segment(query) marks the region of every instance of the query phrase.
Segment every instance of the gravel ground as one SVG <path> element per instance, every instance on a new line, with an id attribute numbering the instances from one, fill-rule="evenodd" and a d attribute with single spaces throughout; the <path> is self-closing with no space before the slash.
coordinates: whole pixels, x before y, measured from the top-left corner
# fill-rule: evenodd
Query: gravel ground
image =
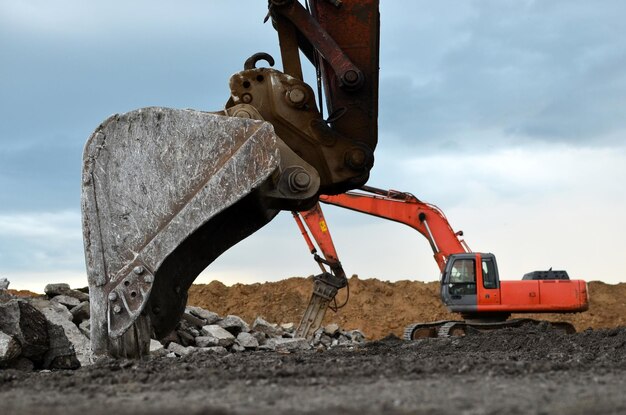
<path id="1" fill-rule="evenodd" d="M 197 353 L 181 358 L 164 357 L 142 362 L 104 360 L 94 365 L 74 371 L 36 372 L 0 371 L 0 414 L 45 413 L 49 415 L 96 414 L 257 414 L 261 413 L 284 414 L 302 413 L 393 414 L 553 414 L 626 413 L 626 328 L 590 331 L 571 335 L 560 334 L 542 325 L 456 338 L 433 339 L 405 342 L 392 337 L 356 348 L 337 348 L 322 352 L 303 351 L 286 354 L 271 352 L 251 352 L 222 355 Z"/>

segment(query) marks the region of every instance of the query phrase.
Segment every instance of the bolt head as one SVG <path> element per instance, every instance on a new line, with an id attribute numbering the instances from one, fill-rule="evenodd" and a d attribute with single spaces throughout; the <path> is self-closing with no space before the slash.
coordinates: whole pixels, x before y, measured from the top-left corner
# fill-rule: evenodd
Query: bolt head
<path id="1" fill-rule="evenodd" d="M 250 103 L 252 100 L 252 95 L 248 93 L 244 93 L 241 98 L 244 103 Z"/>
<path id="2" fill-rule="evenodd" d="M 153 276 L 151 275 L 147 275 L 145 276 L 144 277 L 144 281 L 149 284 L 153 282 Z"/>
<path id="3" fill-rule="evenodd" d="M 143 266 L 136 266 L 133 270 L 133 271 L 136 275 L 140 275 L 144 273 L 144 271 L 145 271 Z"/>
<path id="4" fill-rule="evenodd" d="M 114 313 L 119 314 L 121 311 L 122 310 L 120 305 L 115 305 L 113 309 Z"/>
<path id="5" fill-rule="evenodd" d="M 113 301 L 117 300 L 118 296 L 116 292 L 110 292 L 108 296 L 108 299 L 111 301 Z"/>
<path id="6" fill-rule="evenodd" d="M 301 88 L 295 87 L 288 92 L 288 98 L 290 102 L 291 103 L 295 105 L 299 105 L 303 104 L 306 98 L 306 94 L 305 93 Z"/>
<path id="7" fill-rule="evenodd" d="M 292 191 L 297 192 L 305 191 L 310 185 L 311 181 L 311 177 L 307 172 L 303 170 L 298 170 L 300 171 L 292 172 L 289 176 L 289 186 Z"/>

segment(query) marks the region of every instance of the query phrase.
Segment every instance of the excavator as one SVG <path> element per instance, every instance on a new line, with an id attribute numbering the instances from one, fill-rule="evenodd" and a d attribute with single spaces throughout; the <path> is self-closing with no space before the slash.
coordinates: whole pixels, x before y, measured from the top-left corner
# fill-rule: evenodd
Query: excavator
<path id="1" fill-rule="evenodd" d="M 322 195 L 335 196 L 366 185 L 373 165 L 377 138 L 379 59 L 379 0 L 278 0 L 269 0 L 265 21 L 271 23 L 278 35 L 283 70 L 274 69 L 274 57 L 261 51 L 244 60 L 243 69 L 229 77 L 230 93 L 222 110 L 212 111 L 150 107 L 113 115 L 102 122 L 88 138 L 83 155 L 81 194 L 82 227 L 91 307 L 91 346 L 94 354 L 137 359 L 148 354 L 150 337 L 163 338 L 174 329 L 186 307 L 188 289 L 199 274 L 225 251 L 267 224 L 281 211 L 305 212 L 314 208 Z M 312 88 L 303 78 L 301 55 L 315 67 L 315 84 Z M 322 281 L 320 290 L 332 294 L 334 287 Z"/>
<path id="2" fill-rule="evenodd" d="M 442 211 L 436 206 L 422 201 L 409 193 L 363 186 L 358 190 L 336 195 L 320 195 L 320 202 L 359 212 L 404 224 L 418 231 L 429 242 L 435 260 L 440 270 L 440 298 L 449 311 L 460 314 L 463 320 L 448 320 L 411 324 L 405 328 L 404 338 L 408 340 L 429 337 L 463 336 L 472 331 L 485 331 L 528 324 L 537 324 L 542 321 L 526 318 L 509 319 L 512 313 L 574 313 L 588 310 L 587 283 L 583 280 L 570 280 L 566 271 L 535 271 L 525 274 L 521 280 L 500 280 L 495 254 L 472 252 L 463 238 L 463 231 L 455 232 Z M 312 296 L 303 318 L 296 331 L 298 336 L 309 337 L 319 327 L 328 308 L 337 309 L 329 304 L 334 300 L 338 290 L 348 286 L 347 279 L 332 239 L 328 225 L 319 203 L 314 208 L 304 212 L 293 212 L 294 218 L 315 260 L 320 266 L 322 273 L 314 277 L 314 288 Z M 545 322 L 555 328 L 570 334 L 576 329 L 568 322 Z M 322 253 L 320 257 L 311 239 L 311 234 Z"/>

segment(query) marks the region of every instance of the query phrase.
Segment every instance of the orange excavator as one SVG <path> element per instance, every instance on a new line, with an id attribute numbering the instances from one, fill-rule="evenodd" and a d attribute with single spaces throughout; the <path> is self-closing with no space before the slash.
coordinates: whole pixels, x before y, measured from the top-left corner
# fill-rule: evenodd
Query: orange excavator
<path id="1" fill-rule="evenodd" d="M 441 272 L 440 281 L 440 295 L 443 302 L 450 311 L 461 314 L 463 321 L 451 320 L 411 324 L 405 330 L 404 335 L 406 339 L 455 335 L 463 335 L 469 330 L 489 330 L 539 322 L 528 318 L 509 319 L 511 313 L 573 313 L 588 310 L 587 283 L 582 280 L 570 280 L 566 271 L 535 271 L 524 275 L 522 279 L 514 281 L 501 280 L 494 254 L 472 252 L 466 242 L 462 239 L 463 231 L 454 232 L 442 211 L 434 205 L 423 202 L 409 193 L 364 186 L 359 190 L 333 196 L 323 195 L 319 197 L 321 202 L 405 224 L 416 230 L 427 239 L 433 251 L 435 260 Z M 323 212 L 319 204 L 307 212 L 294 212 L 294 217 L 310 249 L 323 272 L 315 277 L 313 296 L 297 330 L 298 336 L 307 337 L 320 326 L 329 305 L 339 289 L 347 286 L 347 279 L 333 243 Z M 568 332 L 576 331 L 571 324 L 562 322 L 549 322 L 553 326 Z M 310 236 L 309 231 L 317 243 L 323 255 L 319 256 Z"/>
<path id="2" fill-rule="evenodd" d="M 179 321 L 187 301 L 187 291 L 198 275 L 226 250 L 267 224 L 281 211 L 308 211 L 314 207 L 322 195 L 334 196 L 366 185 L 373 164 L 378 132 L 379 22 L 378 0 L 281 0 L 269 0 L 266 19 L 277 30 L 283 70 L 274 69 L 274 58 L 266 53 L 256 53 L 244 61 L 242 70 L 230 76 L 228 96 L 222 109 L 215 111 L 150 107 L 113 115 L 101 123 L 87 140 L 83 156 L 81 204 L 85 257 L 91 300 L 91 346 L 94 354 L 136 358 L 148 354 L 150 337 L 166 337 Z M 500 301 L 494 307 L 504 313 L 503 306 L 514 294 L 478 282 L 486 276 L 481 267 L 489 257 L 451 252 L 457 255 L 470 255 L 464 265 L 474 261 L 478 307 L 490 307 L 484 300 Z M 321 308 L 343 282 L 339 270 L 331 284 L 319 284 L 318 291 L 325 295 L 316 307 Z M 315 89 L 304 81 L 300 56 L 304 56 L 315 68 Z M 462 296 L 457 307 L 476 308 L 467 302 L 466 289 L 456 285 L 449 297 Z M 471 275 L 456 267 L 446 271 L 449 279 Z"/>

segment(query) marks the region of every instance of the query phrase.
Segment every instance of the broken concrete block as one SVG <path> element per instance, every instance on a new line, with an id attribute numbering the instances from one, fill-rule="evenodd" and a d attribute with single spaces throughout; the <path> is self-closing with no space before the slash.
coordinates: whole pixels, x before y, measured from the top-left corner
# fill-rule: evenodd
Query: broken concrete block
<path id="1" fill-rule="evenodd" d="M 204 325 L 211 325 L 215 323 L 220 320 L 219 315 L 210 311 L 203 309 L 199 307 L 191 306 L 186 306 L 186 312 L 199 318 L 205 320 Z"/>
<path id="2" fill-rule="evenodd" d="M 324 332 L 330 336 L 333 337 L 339 330 L 339 325 L 335 323 L 330 323 L 324 327 Z"/>
<path id="3" fill-rule="evenodd" d="M 50 300 L 57 303 L 58 303 L 67 307 L 68 308 L 72 308 L 78 306 L 81 302 L 76 298 L 65 295 L 57 295 Z"/>
<path id="4" fill-rule="evenodd" d="M 151 338 L 149 349 L 150 356 L 159 357 L 166 355 L 168 352 L 160 342 L 156 340 L 152 339 Z"/>
<path id="5" fill-rule="evenodd" d="M 252 331 L 251 333 L 255 338 L 259 344 L 260 345 L 261 345 L 265 344 L 267 340 L 267 336 L 264 333 L 256 331 Z"/>
<path id="6" fill-rule="evenodd" d="M 258 348 L 259 344 L 257 340 L 252 334 L 244 332 L 240 332 L 242 333 L 239 333 L 236 339 L 237 344 L 247 349 L 253 349 Z"/>
<path id="7" fill-rule="evenodd" d="M 79 324 L 85 320 L 89 320 L 90 316 L 90 304 L 87 300 L 78 304 L 78 305 L 70 309 L 72 316 L 72 320 L 75 324 Z M 59 297 L 55 297 L 55 299 L 57 298 Z"/>
<path id="8" fill-rule="evenodd" d="M 217 326 L 218 325 L 233 334 L 236 335 L 241 332 L 249 332 L 250 330 L 249 326 L 244 320 L 237 316 L 233 315 L 228 315 L 221 320 L 217 322 Z"/>
<path id="9" fill-rule="evenodd" d="M 31 304 L 43 313 L 48 323 L 48 329 L 50 332 L 50 349 L 45 357 L 45 364 L 52 368 L 74 368 L 75 362 L 72 358 L 72 356 L 80 362 L 80 365 L 90 365 L 91 352 L 89 340 L 72 321 L 72 314 L 67 308 L 57 303 L 40 298 L 30 299 Z"/>
<path id="10" fill-rule="evenodd" d="M 30 359 L 37 363 L 41 362 L 49 347 L 48 326 L 45 316 L 38 310 L 30 304 L 23 300 L 14 299 L 4 303 L 0 303 L 0 331 L 12 337 L 19 342 L 22 350 L 22 356 Z"/>
<path id="11" fill-rule="evenodd" d="M 273 338 L 268 340 L 264 347 L 265 348 L 269 348 L 272 350 L 284 350 L 288 351 L 301 350 L 309 350 L 311 347 L 307 340 L 304 338 Z"/>
<path id="12" fill-rule="evenodd" d="M 295 329 L 295 324 L 293 323 L 284 323 L 279 326 L 285 331 L 288 332 L 293 332 Z"/>
<path id="13" fill-rule="evenodd" d="M 0 281 L 0 290 L 7 290 L 10 284 L 10 282 L 5 278 L 1 278 Z"/>
<path id="14" fill-rule="evenodd" d="M 234 343 L 231 347 L 231 351 L 234 352 L 243 352 L 247 349 L 246 348 L 237 343 Z"/>
<path id="15" fill-rule="evenodd" d="M 210 347 L 214 347 L 219 345 L 219 339 L 213 336 L 200 336 L 195 338 L 195 342 L 197 346 L 203 348 Z"/>
<path id="16" fill-rule="evenodd" d="M 21 347 L 18 341 L 17 341 L 11 336 L 0 331 L 0 366 L 5 365 L 19 356 L 21 352 Z"/>
<path id="17" fill-rule="evenodd" d="M 252 331 L 259 332 L 263 333 L 269 337 L 276 337 L 282 335 L 282 329 L 278 328 L 277 326 L 270 323 L 258 316 L 253 323 L 251 329 Z"/>
<path id="18" fill-rule="evenodd" d="M 69 285 L 64 283 L 57 283 L 55 284 L 48 284 L 44 289 L 45 294 L 50 298 L 60 295 L 64 295 L 72 297 L 77 299 L 82 302 L 83 301 L 89 301 L 89 295 L 83 292 L 76 290 L 71 289 Z"/>
<path id="19" fill-rule="evenodd" d="M 207 325 L 202 327 L 202 333 L 204 336 L 217 338 L 219 346 L 228 347 L 235 343 L 235 337 L 228 331 L 221 327 L 217 325 Z"/>
<path id="20" fill-rule="evenodd" d="M 366 341 L 364 333 L 359 330 L 352 330 L 348 332 L 346 332 L 346 334 L 352 341 L 358 343 L 362 343 Z"/>
<path id="21" fill-rule="evenodd" d="M 174 342 L 172 342 L 168 345 L 167 350 L 174 353 L 179 356 L 185 356 L 193 352 L 196 349 L 192 346 L 188 346 L 186 347 Z"/>
<path id="22" fill-rule="evenodd" d="M 185 312 L 182 317 L 183 321 L 187 322 L 190 325 L 194 327 L 201 327 L 208 324 L 206 320 L 198 317 L 189 313 Z"/>

